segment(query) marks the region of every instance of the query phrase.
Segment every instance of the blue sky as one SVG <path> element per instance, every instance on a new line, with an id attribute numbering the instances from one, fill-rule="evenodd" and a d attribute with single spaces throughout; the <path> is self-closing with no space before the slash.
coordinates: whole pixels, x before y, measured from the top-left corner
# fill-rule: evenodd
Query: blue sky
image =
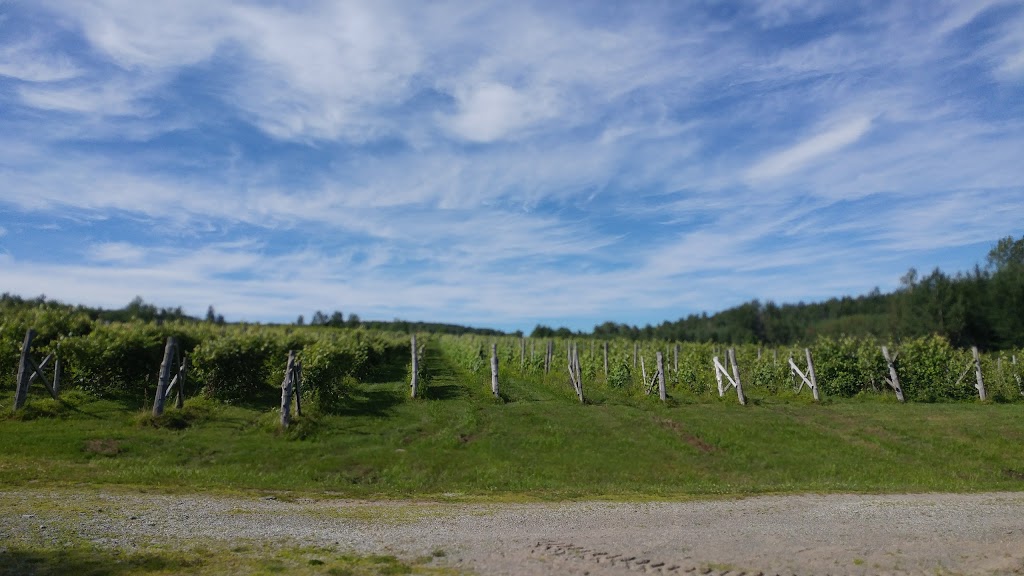
<path id="1" fill-rule="evenodd" d="M 604 320 L 643 325 L 733 306 L 752 299 L 794 302 L 893 289 L 909 267 L 960 272 L 980 261 L 997 238 L 1024 234 L 1024 3 L 983 0 L 880 2 L 793 0 L 750 2 L 425 2 L 41 0 L 0 0 L 0 291 L 119 308 L 136 296 L 201 316 L 210 304 L 230 320 L 289 321 L 317 310 L 355 312 L 363 318 L 440 321 L 529 331 L 537 323 L 588 330 Z"/>

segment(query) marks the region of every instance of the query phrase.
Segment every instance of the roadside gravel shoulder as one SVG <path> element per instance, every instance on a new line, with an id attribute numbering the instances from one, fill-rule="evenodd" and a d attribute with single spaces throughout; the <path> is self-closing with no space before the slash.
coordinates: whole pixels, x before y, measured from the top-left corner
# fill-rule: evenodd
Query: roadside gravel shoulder
<path id="1" fill-rule="evenodd" d="M 877 495 L 815 495 L 771 496 L 717 501 L 629 503 L 592 502 L 500 504 L 319 499 L 286 500 L 261 497 L 181 495 L 83 489 L 20 489 L 0 492 L 0 548 L 22 542 L 59 547 L 70 537 L 100 546 L 133 550 L 155 545 L 188 545 L 200 540 L 228 545 L 240 541 L 318 546 L 365 554 L 392 554 L 405 558 L 436 556 L 434 563 L 484 574 L 513 575 L 658 573 L 667 574 L 1024 574 L 1024 493 Z"/>

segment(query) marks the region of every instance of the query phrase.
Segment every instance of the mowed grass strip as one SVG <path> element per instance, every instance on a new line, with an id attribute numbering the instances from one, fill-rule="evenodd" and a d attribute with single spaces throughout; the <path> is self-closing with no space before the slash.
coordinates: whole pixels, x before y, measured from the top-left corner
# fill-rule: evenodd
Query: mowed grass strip
<path id="1" fill-rule="evenodd" d="M 745 408 L 730 400 L 676 398 L 664 406 L 654 398 L 594 390 L 592 404 L 575 403 L 569 385 L 507 379 L 503 401 L 492 398 L 485 378 L 435 374 L 420 399 L 409 399 L 406 382 L 358 385 L 335 414 L 319 414 L 309 409 L 286 433 L 277 429 L 277 411 L 222 405 L 196 397 L 158 421 L 124 403 L 94 399 L 72 390 L 61 405 L 35 394 L 26 413 L 0 418 L 0 483 L 6 486 L 87 484 L 159 487 L 164 490 L 289 491 L 366 498 L 501 498 L 505 499 L 670 498 L 805 492 L 892 492 L 1024 490 L 1024 409 L 1017 404 L 899 404 L 878 399 L 827 400 L 817 405 L 800 396 L 789 400 L 750 393 L 751 401 Z M 10 415 L 10 399 L 4 399 L 0 411 Z"/>
<path id="2" fill-rule="evenodd" d="M 49 545 L 18 544 L 0 549 L 0 576 L 63 576 L 69 574 L 88 576 L 234 575 L 238 574 L 261 575 L 285 574 L 301 576 L 383 576 L 409 574 L 427 576 L 456 576 L 463 572 L 450 568 L 430 565 L 431 556 L 405 562 L 391 555 L 358 555 L 321 547 L 274 547 L 261 543 L 231 546 L 215 545 L 195 546 L 178 549 L 167 547 L 132 550 L 93 546 L 83 541 L 59 546 Z"/>

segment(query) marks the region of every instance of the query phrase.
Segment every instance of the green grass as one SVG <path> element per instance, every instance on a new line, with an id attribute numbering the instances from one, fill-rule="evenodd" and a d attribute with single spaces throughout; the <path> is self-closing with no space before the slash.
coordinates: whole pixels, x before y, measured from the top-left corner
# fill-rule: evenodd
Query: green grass
<path id="1" fill-rule="evenodd" d="M 86 543 L 73 543 L 65 546 L 17 544 L 0 549 L 0 576 L 62 576 L 68 574 L 81 576 L 233 575 L 237 574 L 270 575 L 274 574 L 344 576 L 380 576 L 410 574 L 439 576 L 457 574 L 453 569 L 429 565 L 430 557 L 405 562 L 391 555 L 356 555 L 320 547 L 275 547 L 258 543 L 250 545 L 205 545 L 182 548 L 160 547 L 131 551 L 116 548 L 92 546 Z"/>
<path id="2" fill-rule="evenodd" d="M 5 486 L 90 485 L 161 488 L 170 491 L 284 491 L 378 498 L 500 498 L 504 499 L 671 498 L 805 492 L 886 492 L 1024 490 L 1024 414 L 1019 404 L 900 404 L 877 397 L 811 403 L 807 397 L 770 396 L 751 389 L 749 406 L 739 406 L 734 399 L 700 398 L 678 394 L 665 406 L 652 397 L 594 386 L 587 390 L 589 404 L 578 405 L 563 374 L 550 374 L 545 382 L 503 377 L 503 400 L 492 399 L 485 377 L 459 375 L 435 355 L 431 359 L 442 366 L 429 376 L 422 399 L 407 399 L 407 383 L 362 384 L 353 389 L 334 415 L 309 413 L 284 433 L 277 429 L 277 413 L 221 404 L 196 398 L 156 420 L 132 406 L 71 391 L 61 404 L 33 394 L 27 411 L 0 418 L 0 484 Z M 0 414 L 10 414 L 11 397 L 0 399 Z"/>

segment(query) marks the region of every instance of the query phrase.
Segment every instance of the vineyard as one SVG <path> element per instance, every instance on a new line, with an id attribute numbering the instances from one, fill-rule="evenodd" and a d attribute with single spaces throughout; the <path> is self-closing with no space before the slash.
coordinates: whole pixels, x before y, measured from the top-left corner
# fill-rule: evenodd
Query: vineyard
<path id="1" fill-rule="evenodd" d="M 189 395 L 265 407 L 275 406 L 289 351 L 296 351 L 303 366 L 303 399 L 329 412 L 355 383 L 410 381 L 411 360 L 409 334 L 321 327 L 238 325 L 221 326 L 195 322 L 103 323 L 61 308 L 42 306 L 5 313 L 0 320 L 0 382 L 5 390 L 13 390 L 24 334 L 30 328 L 37 332 L 32 347 L 39 356 L 51 355 L 62 360 L 64 389 L 76 388 L 100 397 L 132 399 L 144 404 L 152 395 L 167 338 L 174 337 L 191 362 Z M 507 395 L 577 398 L 569 368 L 572 349 L 585 402 L 632 402 L 651 393 L 656 375 L 663 379 L 668 397 L 674 402 L 690 403 L 718 399 L 722 387 L 714 366 L 716 357 L 729 364 L 728 348 L 719 344 L 587 339 L 581 340 L 420 334 L 418 354 L 431 353 L 418 364 L 424 394 L 429 395 L 431 370 L 454 370 L 467 386 L 487 390 L 493 346 L 498 360 L 498 377 Z M 756 398 L 793 398 L 803 382 L 795 370 L 814 374 L 823 398 L 894 397 L 890 368 L 877 341 L 845 338 L 820 338 L 809 347 L 767 348 L 751 345 L 733 347 L 736 372 L 746 393 Z M 971 350 L 956 349 L 939 336 L 889 343 L 894 369 L 907 402 L 963 401 L 979 397 L 978 374 L 983 380 L 988 399 L 997 402 L 1018 402 L 1024 398 L 1024 364 L 1020 350 L 982 353 L 976 362 Z M 656 363 L 659 352 L 663 362 L 660 375 Z M 813 356 L 813 371 L 806 363 Z"/>
<path id="2" fill-rule="evenodd" d="M 0 482 L 6 485 L 79 483 L 162 487 L 179 490 L 298 490 L 368 497 L 506 494 L 513 498 L 637 497 L 811 491 L 1017 490 L 1024 473 L 1019 447 L 1024 438 L 1020 417 L 1021 369 L 1019 351 L 987 352 L 978 357 L 935 336 L 886 345 L 906 401 L 900 404 L 887 379 L 893 377 L 879 342 L 859 339 L 820 339 L 806 349 L 647 341 L 417 334 L 414 364 L 411 334 L 354 328 L 236 325 L 190 322 L 101 322 L 71 311 L 43 306 L 0 315 L 0 436 L 5 437 Z M 13 410 L 24 339 L 29 328 L 37 332 L 26 357 L 44 373 L 30 387 L 22 409 Z M 184 388 L 167 381 L 168 338 L 173 338 L 188 370 Z M 285 426 L 285 392 L 301 381 L 294 418 Z M 167 402 L 164 413 L 160 382 L 185 394 L 182 404 Z M 52 378 L 60 360 L 60 400 L 52 399 L 42 384 Z M 818 402 L 793 367 L 817 379 Z M 742 406 L 730 380 L 737 376 L 747 402 Z M 987 401 L 979 402 L 978 367 L 987 391 Z"/>

